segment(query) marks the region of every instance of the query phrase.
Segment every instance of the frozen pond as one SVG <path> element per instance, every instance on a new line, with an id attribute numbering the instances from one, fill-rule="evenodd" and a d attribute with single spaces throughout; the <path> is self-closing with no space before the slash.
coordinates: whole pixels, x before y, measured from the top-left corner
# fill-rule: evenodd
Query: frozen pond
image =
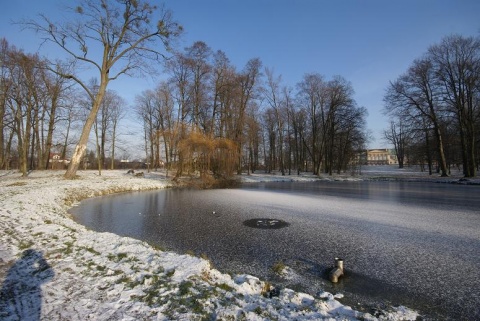
<path id="1" fill-rule="evenodd" d="M 359 310 L 383 305 L 405 305 L 437 319 L 480 319 L 480 187 L 433 183 L 371 182 L 338 182 L 266 183 L 246 185 L 238 189 L 204 190 L 170 189 L 158 191 L 123 194 L 87 200 L 71 211 L 77 221 L 97 231 L 106 231 L 143 240 L 169 250 L 181 253 L 190 252 L 208 257 L 216 268 L 224 272 L 252 274 L 269 280 L 273 283 L 314 294 L 321 290 L 346 294 L 341 301 Z M 326 276 L 336 256 L 345 259 L 346 276 L 338 285 L 331 285 Z M 287 223 L 279 228 L 254 228 L 244 223 L 254 219 L 267 219 Z M 281 279 L 272 270 L 272 266 L 281 261 L 295 272 Z"/>

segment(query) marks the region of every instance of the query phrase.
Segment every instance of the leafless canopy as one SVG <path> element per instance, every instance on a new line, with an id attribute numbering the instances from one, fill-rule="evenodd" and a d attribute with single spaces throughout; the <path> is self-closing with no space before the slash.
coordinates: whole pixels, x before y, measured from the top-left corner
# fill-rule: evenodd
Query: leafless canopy
<path id="1" fill-rule="evenodd" d="M 182 32 L 182 27 L 172 19 L 171 12 L 140 0 L 80 0 L 78 6 L 65 8 L 67 20 L 59 23 L 53 21 L 45 15 L 40 15 L 39 21 L 31 20 L 24 23 L 26 27 L 34 30 L 42 36 L 45 42 L 52 42 L 62 48 L 69 58 L 70 73 L 63 73 L 64 77 L 74 79 L 93 97 L 89 89 L 75 73 L 84 68 L 94 68 L 101 74 L 105 72 L 109 81 L 117 78 L 121 75 L 137 75 L 152 71 L 152 61 L 161 61 L 170 47 L 171 41 Z"/>

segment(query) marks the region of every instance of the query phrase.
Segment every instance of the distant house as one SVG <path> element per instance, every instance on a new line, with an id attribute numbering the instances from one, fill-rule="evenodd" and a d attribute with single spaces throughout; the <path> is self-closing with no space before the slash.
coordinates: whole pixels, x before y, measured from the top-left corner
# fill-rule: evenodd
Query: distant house
<path id="1" fill-rule="evenodd" d="M 120 160 L 120 168 L 123 169 L 145 169 L 148 167 L 148 163 L 136 160 L 131 161 L 127 159 L 124 159 Z"/>
<path id="2" fill-rule="evenodd" d="M 394 150 L 386 149 L 370 149 L 366 151 L 366 164 L 369 165 L 391 165 L 398 164 L 398 160 Z"/>
<path id="3" fill-rule="evenodd" d="M 50 153 L 49 160 L 49 165 L 50 169 L 65 169 L 66 167 L 70 162 L 70 161 L 66 159 L 62 159 L 60 154 L 56 153 Z"/>

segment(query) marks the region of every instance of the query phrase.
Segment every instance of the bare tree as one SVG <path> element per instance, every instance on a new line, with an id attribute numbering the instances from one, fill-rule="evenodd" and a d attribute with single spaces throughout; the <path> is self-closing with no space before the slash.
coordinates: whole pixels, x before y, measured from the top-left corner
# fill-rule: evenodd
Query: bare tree
<path id="1" fill-rule="evenodd" d="M 285 173 L 284 148 L 284 140 L 285 120 L 284 103 L 282 100 L 281 90 L 280 86 L 281 82 L 281 76 L 275 77 L 273 69 L 266 68 L 265 70 L 266 78 L 267 76 L 266 85 L 264 91 L 264 96 L 269 106 L 273 112 L 274 124 L 276 132 L 276 135 L 272 136 L 272 138 L 276 136 L 277 143 L 270 147 L 274 149 L 278 145 L 278 154 L 280 170 L 283 176 Z"/>
<path id="2" fill-rule="evenodd" d="M 389 142 L 393 144 L 397 158 L 399 166 L 399 168 L 404 168 L 404 163 L 406 150 L 408 142 L 406 130 L 402 120 L 397 123 L 391 120 L 389 129 L 384 131 L 384 138 Z"/>
<path id="3" fill-rule="evenodd" d="M 313 163 L 313 173 L 318 175 L 320 170 L 321 163 L 323 156 L 325 145 L 325 136 L 321 134 L 323 126 L 322 125 L 325 119 L 326 99 L 324 89 L 326 85 L 322 75 L 315 73 L 313 74 L 306 74 L 303 79 L 298 85 L 298 102 L 304 110 L 308 124 L 300 133 L 302 141 Z"/>
<path id="4" fill-rule="evenodd" d="M 168 73 L 171 75 L 169 80 L 173 87 L 173 95 L 179 110 L 177 116 L 177 122 L 180 126 L 178 136 L 179 134 L 179 139 L 184 139 L 187 135 L 188 117 L 190 114 L 191 109 L 192 93 L 189 87 L 192 77 L 191 69 L 188 68 L 187 59 L 182 53 L 176 53 L 174 57 L 166 62 L 165 67 Z M 178 156 L 180 166 L 178 166 L 176 176 L 178 177 L 182 175 L 183 171 L 182 164 L 184 164 L 182 151 L 179 151 Z"/>
<path id="5" fill-rule="evenodd" d="M 226 127 L 227 122 L 225 118 L 228 110 L 231 106 L 233 99 L 236 73 L 235 69 L 231 64 L 225 53 L 221 51 L 217 51 L 214 55 L 214 60 L 211 80 L 212 96 L 212 105 L 211 116 L 210 135 L 213 136 L 224 137 L 227 130 Z"/>
<path id="6" fill-rule="evenodd" d="M 259 149 L 261 138 L 260 139 L 261 131 L 261 125 L 259 119 L 258 105 L 252 104 L 250 110 L 247 114 L 247 117 L 245 122 L 246 130 L 246 136 L 248 152 L 247 159 L 247 174 L 249 175 L 257 170 L 259 163 Z"/>
<path id="7" fill-rule="evenodd" d="M 60 110 L 59 121 L 59 125 L 64 129 L 60 131 L 60 134 L 57 138 L 59 142 L 58 144 L 62 146 L 60 158 L 65 161 L 69 146 L 74 146 L 76 141 L 77 141 L 76 137 L 72 137 L 72 130 L 73 132 L 81 121 L 80 113 L 81 97 L 81 92 L 77 91 L 72 88 L 66 92 L 67 100 L 66 98 L 63 104 L 63 108 Z M 58 136 L 58 130 L 57 133 Z"/>
<path id="8" fill-rule="evenodd" d="M 101 168 L 107 168 L 107 143 L 111 141 L 111 147 L 110 152 L 111 156 L 110 165 L 111 169 L 114 165 L 115 145 L 117 133 L 116 134 L 118 123 L 123 116 L 123 110 L 126 102 L 113 90 L 107 90 L 95 122 L 94 127 L 97 146 L 98 167 L 101 174 Z"/>
<path id="9" fill-rule="evenodd" d="M 155 111 L 159 127 L 156 131 L 157 146 L 157 162 L 160 162 L 161 157 L 160 152 L 160 140 L 163 140 L 167 173 L 175 159 L 179 137 L 179 123 L 177 122 L 178 110 L 175 108 L 173 94 L 173 90 L 167 82 L 161 82 L 155 92 Z"/>
<path id="10" fill-rule="evenodd" d="M 8 43 L 6 39 L 2 38 L 0 41 L 0 169 L 5 169 L 7 162 L 7 150 L 5 133 L 7 126 L 7 94 L 11 86 L 11 80 L 8 76 L 8 57 L 10 48 Z"/>
<path id="11" fill-rule="evenodd" d="M 9 76 L 12 82 L 11 87 L 7 94 L 6 104 L 9 108 L 13 123 L 12 129 L 16 133 L 19 162 L 19 169 L 25 177 L 29 168 L 34 169 L 35 142 L 38 140 L 38 117 L 40 110 L 40 95 L 43 95 L 41 80 L 41 75 L 44 70 L 41 66 L 42 62 L 37 55 L 29 55 L 13 48 L 8 52 L 8 70 Z"/>
<path id="12" fill-rule="evenodd" d="M 365 118 L 368 114 L 366 107 L 357 106 L 355 102 L 352 99 L 350 104 L 345 105 L 339 108 L 335 127 L 336 127 L 332 154 L 333 158 L 332 168 L 334 168 L 339 175 L 342 170 L 347 170 L 349 166 L 353 166 L 357 165 L 355 161 L 360 152 L 364 150 L 367 139 L 366 122 Z"/>
<path id="13" fill-rule="evenodd" d="M 362 113 L 357 113 L 357 108 L 355 100 L 353 98 L 354 91 L 350 82 L 340 76 L 336 76 L 327 83 L 326 93 L 327 101 L 327 108 L 322 111 L 322 132 L 326 142 L 324 145 L 326 149 L 324 154 L 325 156 L 325 173 L 332 175 L 335 162 L 342 163 L 339 158 L 344 155 L 336 145 L 338 137 L 341 137 L 342 130 L 346 128 L 351 124 L 357 124 L 361 124 L 364 119 Z M 357 115 L 358 117 L 349 118 L 350 115 Z"/>
<path id="14" fill-rule="evenodd" d="M 286 122 L 287 126 L 286 133 L 286 141 L 288 148 L 288 174 L 291 175 L 292 163 L 292 150 L 296 148 L 295 144 L 296 140 L 292 139 L 292 131 L 293 125 L 292 127 L 293 121 L 292 117 L 293 105 L 293 99 L 291 95 L 291 88 L 283 87 L 282 93 L 283 95 L 283 106 L 286 117 Z"/>
<path id="15" fill-rule="evenodd" d="M 126 111 L 125 112 L 126 101 L 120 96 L 114 92 L 112 92 L 113 98 L 112 97 L 111 116 L 111 126 L 112 130 L 111 135 L 111 160 L 110 169 L 114 170 L 115 166 L 115 157 L 116 149 L 117 135 L 118 137 L 117 131 L 120 121 L 125 117 Z"/>
<path id="16" fill-rule="evenodd" d="M 59 110 L 62 108 L 61 103 L 64 98 L 65 91 L 68 89 L 67 83 L 65 79 L 52 73 L 43 73 L 43 81 L 46 91 L 43 104 L 44 105 L 43 112 L 41 119 L 42 127 L 42 133 L 46 130 L 46 138 L 43 140 L 43 134 L 41 135 L 43 152 L 39 156 L 40 160 L 39 165 L 40 168 L 48 169 L 49 165 L 50 155 L 53 144 L 54 135 L 54 131 L 59 119 L 58 114 Z M 44 125 L 43 125 L 45 121 L 48 123 L 45 130 Z"/>
<path id="17" fill-rule="evenodd" d="M 74 178 L 86 149 L 89 135 L 105 94 L 109 82 L 114 80 L 123 75 L 133 75 L 135 71 L 145 72 L 148 68 L 148 60 L 160 60 L 164 55 L 160 48 L 169 48 L 170 39 L 177 36 L 182 30 L 178 23 L 172 21 L 171 13 L 162 8 L 160 19 L 153 25 L 152 21 L 157 7 L 140 0 L 81 0 L 79 6 L 68 9 L 78 15 L 78 20 L 56 24 L 43 15 L 41 21 L 32 21 L 24 23 L 29 27 L 46 36 L 45 40 L 52 42 L 64 51 L 71 59 L 73 69 L 78 68 L 77 63 L 92 67 L 98 72 L 99 82 L 98 91 L 92 92 L 87 83 L 74 73 L 60 72 L 63 77 L 74 80 L 86 91 L 93 104 L 84 126 L 65 177 L 69 179 Z M 99 45 L 103 56 L 98 60 L 94 54 L 95 50 Z M 159 40 L 163 46 L 157 45 Z"/>
<path id="18" fill-rule="evenodd" d="M 262 116 L 263 122 L 263 134 L 264 136 L 263 143 L 265 167 L 265 173 L 271 173 L 273 169 L 274 171 L 277 158 L 276 152 L 277 152 L 276 148 L 278 139 L 277 136 L 275 112 L 273 108 L 269 107 L 264 111 Z"/>
<path id="19" fill-rule="evenodd" d="M 453 35 L 444 38 L 440 44 L 430 47 L 428 53 L 431 58 L 436 70 L 436 75 L 442 84 L 443 98 L 449 106 L 457 119 L 462 150 L 463 168 L 465 177 L 472 177 L 476 176 L 477 131 L 476 126 L 480 117 L 480 106 L 478 98 L 480 94 L 480 38 L 468 37 Z"/>
<path id="20" fill-rule="evenodd" d="M 307 121 L 306 112 L 304 108 L 298 107 L 301 105 L 297 102 L 290 103 L 290 99 L 288 99 L 289 102 L 288 107 L 289 123 L 291 126 L 293 132 L 293 136 L 291 140 L 293 139 L 293 154 L 294 166 L 297 170 L 297 174 L 300 175 L 300 172 L 305 169 L 306 160 L 304 156 L 306 149 L 304 144 L 302 140 L 303 134 L 305 130 Z"/>
<path id="21" fill-rule="evenodd" d="M 322 75 L 314 73 L 305 75 L 303 81 L 298 84 L 297 104 L 302 108 L 297 114 L 292 116 L 292 126 L 300 138 L 312 164 L 314 174 L 319 175 L 323 165 L 324 172 L 332 175 L 334 169 L 338 171 L 345 170 L 350 160 L 354 158 L 356 153 L 366 140 L 365 126 L 366 108 L 358 107 L 353 97 L 354 92 L 352 85 L 342 77 L 338 76 L 329 81 L 325 81 Z M 302 162 L 307 164 L 306 159 Z"/>
<path id="22" fill-rule="evenodd" d="M 146 161 L 150 170 L 150 164 L 154 163 L 155 147 L 155 142 L 156 132 L 158 127 L 155 123 L 155 93 L 151 90 L 147 90 L 136 96 L 135 101 L 135 110 L 141 121 L 143 125 L 145 146 Z"/>
<path id="23" fill-rule="evenodd" d="M 440 93 L 433 65 L 430 59 L 426 58 L 419 60 L 415 60 L 413 64 L 405 74 L 398 78 L 395 82 L 391 83 L 384 98 L 386 112 L 401 118 L 403 122 L 411 122 L 419 124 L 421 126 L 432 126 L 437 142 L 437 149 L 442 176 L 448 176 L 448 173 L 444 151 L 443 136 L 441 132 L 441 118 L 444 114 L 443 102 Z M 418 121 L 422 119 L 427 121 Z"/>
<path id="24" fill-rule="evenodd" d="M 210 123 L 208 119 L 208 111 L 210 104 L 208 94 L 209 90 L 208 86 L 212 68 L 210 64 L 211 50 L 203 41 L 197 41 L 190 47 L 186 48 L 186 59 L 187 65 L 191 72 L 192 78 L 189 87 L 191 91 L 192 114 L 191 116 L 194 130 L 198 130 L 202 127 L 205 132 L 209 132 L 211 131 L 207 128 Z"/>
<path id="25" fill-rule="evenodd" d="M 236 118 L 234 121 L 234 135 L 233 140 L 238 146 L 238 161 L 239 159 L 237 174 L 241 174 L 242 168 L 242 164 L 244 137 L 244 128 L 247 116 L 247 108 L 253 99 L 255 94 L 255 89 L 258 84 L 258 80 L 261 75 L 260 70 L 262 62 L 257 57 L 248 61 L 243 71 L 239 75 L 237 79 L 239 88 L 239 91 L 237 104 L 237 108 L 235 112 Z"/>

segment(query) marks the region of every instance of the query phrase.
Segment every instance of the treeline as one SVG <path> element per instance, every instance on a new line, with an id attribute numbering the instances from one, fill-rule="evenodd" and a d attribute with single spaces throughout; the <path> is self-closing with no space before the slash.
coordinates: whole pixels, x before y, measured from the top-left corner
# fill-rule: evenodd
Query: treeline
<path id="1" fill-rule="evenodd" d="M 449 175 L 452 166 L 461 167 L 466 178 L 476 176 L 480 160 L 480 39 L 476 37 L 465 37 L 458 35 L 452 35 L 444 38 L 439 44 L 432 45 L 423 56 L 415 60 L 407 71 L 389 85 L 385 97 L 385 111 L 391 118 L 390 128 L 385 131 L 385 138 L 394 145 L 401 167 L 406 160 L 411 163 L 426 164 L 431 175 L 436 169 L 443 176 Z"/>
<path id="2" fill-rule="evenodd" d="M 156 88 L 143 91 L 135 99 L 135 111 L 142 124 L 146 162 L 150 168 L 166 167 L 174 176 L 197 175 L 204 177 L 227 178 L 236 173 L 262 171 L 288 174 L 306 171 L 316 174 L 342 172 L 360 162 L 359 153 L 364 150 L 367 138 L 365 125 L 366 109 L 355 104 L 353 87 L 347 80 L 339 76 L 328 79 L 317 73 L 306 74 L 293 88 L 285 85 L 273 69 L 264 67 L 258 58 L 250 59 L 241 70 L 232 65 L 224 52 L 214 51 L 204 42 L 199 41 L 173 55 L 163 66 L 167 77 Z M 479 165 L 480 109 L 480 40 L 472 37 L 450 36 L 433 46 L 402 75 L 388 86 L 384 99 L 386 112 L 392 119 L 384 137 L 394 145 L 400 165 L 405 162 L 427 164 L 430 172 L 438 171 L 447 176 L 452 166 L 462 167 L 465 177 L 475 177 Z M 61 159 L 69 158 L 73 147 L 78 140 L 78 135 L 93 104 L 91 96 L 76 91 L 71 80 L 60 75 L 67 73 L 34 54 L 25 53 L 1 39 L 0 44 L 1 79 L 0 116 L 0 169 L 18 168 L 25 174 L 30 169 L 48 169 L 52 151 L 59 154 Z M 126 102 L 113 91 L 106 91 L 94 122 L 95 156 L 90 150 L 84 160 L 99 169 L 115 167 L 119 122 L 125 115 Z M 93 80 L 88 83 L 89 91 L 94 94 L 99 85 Z"/>
<path id="3" fill-rule="evenodd" d="M 46 61 L 37 54 L 28 54 L 11 45 L 4 39 L 0 39 L 0 166 L 3 170 L 18 169 L 25 175 L 29 170 L 42 169 L 48 169 L 55 166 L 51 164 L 53 152 L 57 155 L 59 160 L 64 160 L 68 158 L 72 148 L 78 139 L 78 131 L 85 119 L 86 113 L 91 107 L 91 102 L 86 95 L 75 90 L 69 80 L 58 75 Z M 113 91 L 107 91 L 96 119 L 94 129 L 96 141 L 95 157 L 91 157 L 93 150 L 85 155 L 85 164 L 98 169 L 107 168 L 113 168 L 114 164 L 119 121 L 123 118 L 126 105 L 125 101 Z M 97 84 L 93 79 L 89 85 L 93 91 Z"/>
<path id="4" fill-rule="evenodd" d="M 177 176 L 199 174 L 203 177 L 228 177 L 243 171 L 253 172 L 261 169 L 270 172 L 276 170 L 286 173 L 305 171 L 332 173 L 346 170 L 364 146 L 366 135 L 365 125 L 366 109 L 357 106 L 353 98 L 354 92 L 350 83 L 340 76 L 327 81 L 321 74 L 306 74 L 293 90 L 282 83 L 281 77 L 275 75 L 273 69 L 264 68 L 259 58 L 251 59 L 242 70 L 237 70 L 222 51 L 213 52 L 204 42 L 196 42 L 167 61 L 165 71 L 169 77 L 154 89 L 144 91 L 136 97 L 135 109 L 143 124 L 146 162 L 151 168 L 166 167 Z M 90 96 L 75 90 L 73 81 L 61 76 L 65 71 L 52 70 L 52 65 L 38 55 L 25 53 L 2 39 L 0 43 L 1 79 L 0 129 L 0 169 L 18 168 L 25 174 L 30 170 L 52 168 L 51 159 L 52 153 L 58 154 L 60 160 L 68 159 L 92 105 Z M 119 122 L 125 115 L 125 101 L 113 91 L 107 91 L 94 123 L 94 149 L 86 152 L 81 168 L 114 168 L 117 137 L 120 131 Z M 93 93 L 99 85 L 92 79 L 87 85 Z"/>
<path id="5" fill-rule="evenodd" d="M 66 84 L 64 80 L 47 71 L 45 62 L 37 54 L 27 54 L 10 45 L 4 38 L 0 42 L 1 81 L 0 122 L 0 169 L 18 168 L 25 173 L 28 168 L 48 168 L 49 153 L 52 148 L 54 132 L 57 120 L 61 117 L 58 107 L 61 103 L 61 96 Z M 66 152 L 64 148 L 61 152 L 64 156 Z"/>
<path id="6" fill-rule="evenodd" d="M 275 75 L 273 69 L 264 68 L 258 58 L 250 59 L 240 71 L 232 65 L 224 52 L 212 50 L 207 44 L 199 41 L 177 53 L 166 64 L 164 68 L 169 80 L 161 82 L 155 89 L 146 90 L 136 97 L 136 112 L 143 121 L 146 152 L 151 165 L 156 168 L 165 162 L 168 169 L 174 170 L 177 177 L 187 174 L 198 173 L 202 176 L 210 175 L 221 177 L 244 171 L 253 172 L 261 169 L 268 172 L 279 170 L 283 174 L 302 171 L 333 173 L 346 170 L 366 143 L 365 118 L 367 114 L 366 109 L 357 105 L 353 97 L 354 92 L 350 83 L 340 76 L 327 81 L 322 75 L 316 73 L 306 74 L 294 89 L 283 84 L 280 76 Z"/>

